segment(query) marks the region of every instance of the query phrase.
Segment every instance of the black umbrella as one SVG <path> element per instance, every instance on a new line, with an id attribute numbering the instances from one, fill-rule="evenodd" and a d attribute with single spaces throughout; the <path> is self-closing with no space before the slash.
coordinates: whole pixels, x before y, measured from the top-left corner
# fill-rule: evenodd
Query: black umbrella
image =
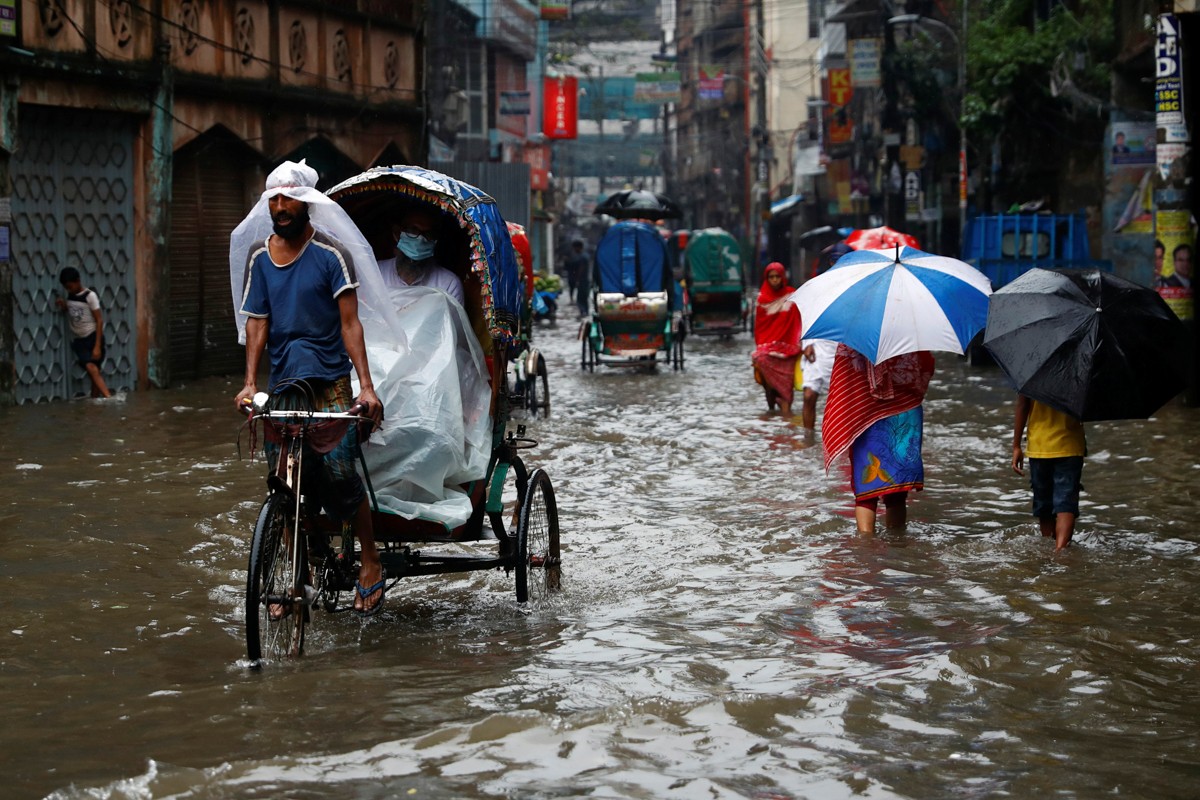
<path id="1" fill-rule="evenodd" d="M 631 219 L 636 218 L 654 220 L 682 217 L 682 213 L 678 206 L 664 195 L 647 190 L 626 190 L 613 193 L 595 208 L 595 214 L 605 214 L 618 219 Z"/>
<path id="2" fill-rule="evenodd" d="M 983 343 L 1019 392 L 1084 421 L 1147 418 L 1185 388 L 1185 327 L 1155 291 L 1099 270 L 1032 270 L 992 294 Z"/>

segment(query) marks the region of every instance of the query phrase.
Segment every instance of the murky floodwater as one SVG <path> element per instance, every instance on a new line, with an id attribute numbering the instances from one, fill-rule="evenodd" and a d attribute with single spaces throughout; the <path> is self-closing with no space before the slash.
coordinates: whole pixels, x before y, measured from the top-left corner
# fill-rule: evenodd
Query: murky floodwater
<path id="1" fill-rule="evenodd" d="M 562 514 L 566 590 L 554 605 L 522 612 L 499 572 L 414 580 L 388 595 L 386 613 L 370 622 L 320 613 L 304 659 L 251 673 L 242 662 L 241 605 L 247 544 L 262 492 L 261 465 L 237 460 L 231 383 L 216 381 L 104 403 L 86 402 L 0 410 L 0 573 L 5 625 L 0 632 L 0 699 L 7 718 L 0 737 L 7 797 L 365 798 L 606 797 L 661 798 L 1195 797 L 1200 790 L 1200 504 L 1200 413 L 1174 403 L 1152 421 L 1090 426 L 1084 505 L 1075 548 L 1057 557 L 1027 515 L 1027 486 L 1008 471 L 1012 405 L 999 376 L 942 356 L 926 409 L 927 490 L 914 498 L 907 535 L 856 536 L 844 478 L 823 473 L 819 450 L 764 407 L 748 370 L 749 341 L 691 340 L 684 374 L 580 373 L 575 333 L 565 325 L 539 338 L 550 359 L 553 415 L 530 426 L 542 443 L 526 460 L 551 472 Z"/>

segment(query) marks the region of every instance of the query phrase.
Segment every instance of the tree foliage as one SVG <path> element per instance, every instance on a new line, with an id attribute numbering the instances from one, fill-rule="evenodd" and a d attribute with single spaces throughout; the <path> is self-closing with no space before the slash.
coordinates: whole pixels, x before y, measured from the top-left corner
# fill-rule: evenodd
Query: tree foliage
<path id="1" fill-rule="evenodd" d="M 984 0 L 970 4 L 967 41 L 968 87 L 963 120 L 970 134 L 990 138 L 998 135 L 1040 137 L 1046 134 L 1030 121 L 1065 122 L 1077 111 L 1065 98 L 1052 96 L 1052 75 L 1068 76 L 1078 90 L 1094 97 L 1108 98 L 1114 45 L 1111 0 L 1080 0 L 1058 3 L 1044 16 L 1038 13 L 1039 6 L 1047 5 L 1033 0 Z"/>

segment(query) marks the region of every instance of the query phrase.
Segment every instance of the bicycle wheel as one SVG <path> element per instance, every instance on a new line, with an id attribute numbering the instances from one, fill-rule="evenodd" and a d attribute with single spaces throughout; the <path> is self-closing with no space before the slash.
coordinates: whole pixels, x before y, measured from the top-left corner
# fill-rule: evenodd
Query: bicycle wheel
<path id="1" fill-rule="evenodd" d="M 558 513 L 553 487 L 545 470 L 538 469 L 531 476 L 520 508 L 517 536 L 518 560 L 515 571 L 516 597 L 519 604 L 531 600 L 540 601 L 561 588 L 561 562 Z"/>
<path id="2" fill-rule="evenodd" d="M 296 598 L 304 598 L 303 572 L 297 569 L 293 553 L 304 553 L 304 542 L 299 542 L 296 549 L 291 546 L 294 523 L 294 511 L 291 498 L 280 492 L 272 492 L 264 503 L 257 520 L 252 541 L 248 569 L 245 613 L 247 655 L 253 667 L 259 667 L 264 658 L 273 659 L 301 655 L 308 609 Z"/>

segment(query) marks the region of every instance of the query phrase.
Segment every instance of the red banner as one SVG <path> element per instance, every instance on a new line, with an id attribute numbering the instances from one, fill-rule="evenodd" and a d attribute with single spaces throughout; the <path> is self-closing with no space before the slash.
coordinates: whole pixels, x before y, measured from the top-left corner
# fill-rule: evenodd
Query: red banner
<path id="1" fill-rule="evenodd" d="M 550 146 L 545 144 L 538 145 L 526 144 L 523 150 L 523 159 L 530 167 L 531 190 L 537 191 L 549 189 L 549 176 L 551 160 Z"/>
<path id="2" fill-rule="evenodd" d="M 576 139 L 578 131 L 578 82 L 576 77 L 568 77 L 550 78 L 543 78 L 543 132 L 546 137 L 552 139 Z"/>

